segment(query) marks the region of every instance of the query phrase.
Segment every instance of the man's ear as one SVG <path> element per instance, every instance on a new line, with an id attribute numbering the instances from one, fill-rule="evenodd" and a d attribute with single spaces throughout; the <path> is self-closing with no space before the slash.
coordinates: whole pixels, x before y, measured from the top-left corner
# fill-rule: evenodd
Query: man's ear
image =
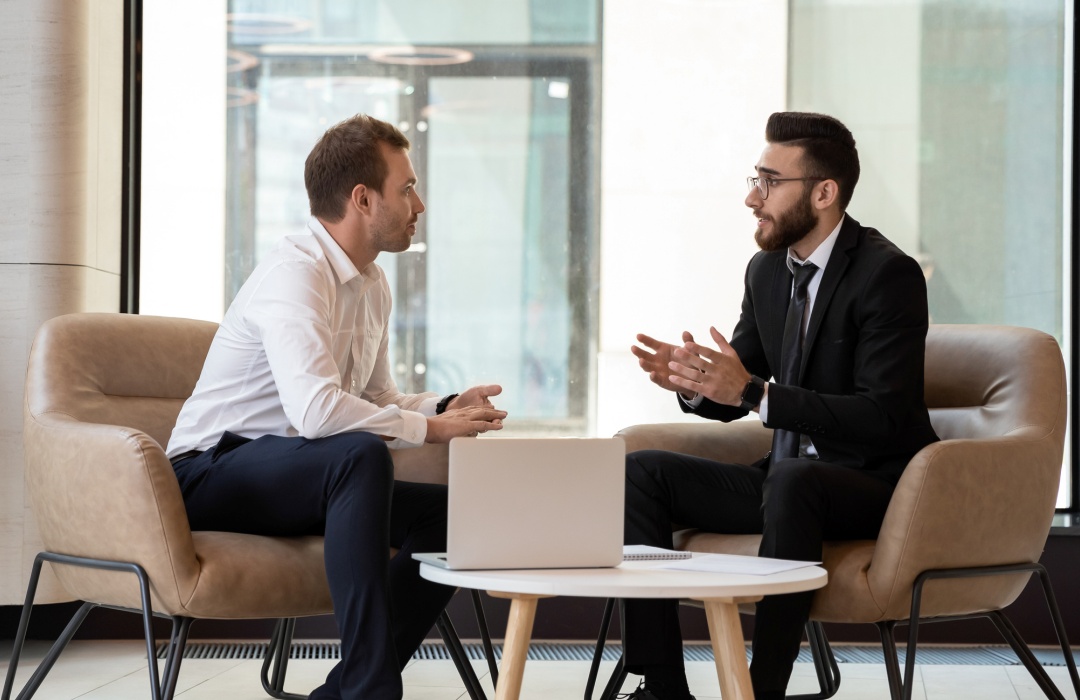
<path id="1" fill-rule="evenodd" d="M 835 180 L 827 179 L 817 183 L 811 201 L 815 209 L 824 210 L 829 208 L 839 201 L 839 185 Z"/>
<path id="2" fill-rule="evenodd" d="M 372 212 L 372 194 L 370 189 L 363 184 L 357 184 L 350 193 L 349 206 L 357 210 L 359 213 L 370 216 Z"/>

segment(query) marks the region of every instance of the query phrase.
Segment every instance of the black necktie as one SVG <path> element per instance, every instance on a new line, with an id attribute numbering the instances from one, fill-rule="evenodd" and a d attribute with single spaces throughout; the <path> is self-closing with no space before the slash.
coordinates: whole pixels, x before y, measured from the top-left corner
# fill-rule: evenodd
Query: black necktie
<path id="1" fill-rule="evenodd" d="M 819 268 L 811 263 L 794 266 L 794 288 L 788 307 L 784 330 L 781 371 L 779 381 L 783 385 L 798 385 L 802 355 L 803 335 L 802 329 L 808 298 L 807 290 L 811 280 Z M 799 456 L 800 434 L 792 431 L 776 429 L 773 436 L 771 464 L 781 459 Z"/>

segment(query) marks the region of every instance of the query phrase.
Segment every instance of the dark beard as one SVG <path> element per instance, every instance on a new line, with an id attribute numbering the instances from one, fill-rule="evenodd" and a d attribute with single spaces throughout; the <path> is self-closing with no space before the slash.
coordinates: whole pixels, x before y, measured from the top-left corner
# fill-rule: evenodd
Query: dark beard
<path id="1" fill-rule="evenodd" d="M 761 227 L 755 231 L 755 240 L 761 250 L 768 252 L 773 252 L 789 248 L 800 241 L 811 232 L 818 222 L 817 217 L 810 203 L 810 192 L 805 197 L 801 198 L 790 210 L 781 214 L 773 219 L 773 233 L 768 239 L 763 237 Z"/>

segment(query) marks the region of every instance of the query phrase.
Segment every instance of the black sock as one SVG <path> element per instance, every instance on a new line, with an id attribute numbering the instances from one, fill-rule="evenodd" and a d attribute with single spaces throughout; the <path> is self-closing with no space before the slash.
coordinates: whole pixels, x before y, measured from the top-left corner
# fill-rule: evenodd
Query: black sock
<path id="1" fill-rule="evenodd" d="M 645 667 L 645 688 L 655 695 L 660 700 L 688 700 L 692 697 L 689 692 L 684 665 L 650 665 Z"/>

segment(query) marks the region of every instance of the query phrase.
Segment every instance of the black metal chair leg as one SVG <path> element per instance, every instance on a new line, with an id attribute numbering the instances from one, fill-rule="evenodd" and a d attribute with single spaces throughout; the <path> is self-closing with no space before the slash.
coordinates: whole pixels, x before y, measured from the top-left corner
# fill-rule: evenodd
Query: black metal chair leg
<path id="1" fill-rule="evenodd" d="M 91 559 L 47 552 L 40 552 L 35 559 L 17 634 L 16 643 L 1 699 L 10 700 L 17 664 L 24 643 L 33 601 L 40 576 L 40 572 L 44 562 L 85 567 L 103 570 L 134 573 L 139 580 L 144 632 L 147 648 L 148 671 L 150 676 L 152 697 L 159 700 L 163 697 L 155 654 L 155 645 L 152 624 L 153 615 L 148 578 L 143 568 L 133 563 Z M 16 700 L 29 700 L 36 692 L 64 649 L 89 613 L 98 604 L 84 603 L 78 610 L 18 695 Z"/>
<path id="2" fill-rule="evenodd" d="M 895 621 L 876 623 L 881 638 L 886 672 L 889 685 L 891 700 L 901 700 L 904 690 L 900 674 L 897 650 L 893 634 Z"/>
<path id="3" fill-rule="evenodd" d="M 27 700 L 33 696 L 90 611 L 98 606 L 91 603 L 84 603 L 71 619 L 58 639 L 54 642 L 46 656 L 39 664 L 18 695 L 16 700 Z M 39 556 L 35 560 L 15 640 L 14 646 L 1 697 L 5 700 L 10 700 L 18 663 L 23 649 L 43 559 Z"/>
<path id="4" fill-rule="evenodd" d="M 913 686 L 919 622 L 919 617 L 915 614 L 908 620 L 908 640 L 905 657 L 905 662 L 902 700 L 910 700 L 913 690 Z M 913 607 L 918 606 L 920 587 L 917 582 L 913 599 Z"/>
<path id="5" fill-rule="evenodd" d="M 598 635 L 584 696 L 586 700 L 592 700 L 595 684 L 598 674 L 603 653 L 616 599 L 607 599 Z"/>
<path id="6" fill-rule="evenodd" d="M 124 567 L 136 573 L 139 580 L 142 609 L 143 624 L 152 693 L 154 698 L 162 698 L 162 691 L 159 672 L 156 660 L 156 646 L 153 628 L 153 613 L 148 576 L 140 566 L 132 564 Z"/>
<path id="7" fill-rule="evenodd" d="M 280 618 L 276 624 L 265 654 L 260 675 L 263 688 L 268 695 L 279 700 L 306 700 L 307 696 L 285 692 L 283 688 L 295 627 L 295 618 Z"/>
<path id="8" fill-rule="evenodd" d="M 262 685 L 266 693 L 271 695 L 272 685 L 270 677 L 270 671 L 276 656 L 284 625 L 286 620 L 283 618 L 277 621 L 272 633 L 266 650 L 261 668 L 260 676 Z"/>
<path id="9" fill-rule="evenodd" d="M 450 654 L 472 700 L 487 700 L 487 696 L 476 675 L 450 619 L 448 614 L 444 611 L 436 621 L 436 627 L 442 637 L 447 649 Z"/>
<path id="10" fill-rule="evenodd" d="M 995 611 L 987 615 L 1004 638 L 1045 695 L 1051 700 L 1065 700 L 1063 695 L 1057 688 L 1011 622 L 1001 611 Z"/>
<path id="11" fill-rule="evenodd" d="M 788 700 L 826 700 L 837 694 L 840 684 L 840 671 L 834 655 L 826 637 L 822 623 L 811 621 L 806 624 L 806 634 L 818 679 L 819 685 L 819 692 L 814 694 L 805 694 L 788 696 Z"/>
<path id="12" fill-rule="evenodd" d="M 191 625 L 195 621 L 191 618 L 180 618 L 174 617 L 172 631 L 166 657 L 166 662 L 162 680 L 163 684 L 163 691 L 162 700 L 172 700 L 175 694 L 179 672 Z"/>
<path id="13" fill-rule="evenodd" d="M 818 622 L 811 622 L 810 625 L 815 634 L 821 657 L 820 661 L 826 669 L 826 674 L 829 681 L 827 688 L 828 693 L 826 697 L 830 697 L 838 692 L 841 682 L 841 673 L 836 658 L 826 635 L 822 624 Z M 819 658 L 815 658 L 815 663 L 819 662 Z"/>
<path id="14" fill-rule="evenodd" d="M 11 657 L 2 692 L 2 700 L 10 700 L 17 668 L 24 644 L 32 609 L 33 601 L 35 597 L 43 561 L 38 556 L 35 560 L 29 580 Z M 76 617 L 82 612 L 81 619 L 86 619 L 81 607 Z M 54 645 L 54 648 L 64 638 L 63 634 Z"/>
<path id="15" fill-rule="evenodd" d="M 600 700 L 614 700 L 622 686 L 628 674 L 625 665 L 625 656 L 621 656 L 618 660 L 611 676 L 601 696 Z"/>
<path id="16" fill-rule="evenodd" d="M 17 700 L 26 700 L 32 698 L 60 656 L 91 610 L 98 606 L 90 603 L 84 603 L 69 622 L 60 636 L 50 648 L 46 656 L 40 663 L 17 696 Z M 15 660 L 13 659 L 9 674 L 9 679 L 14 680 Z M 9 696 L 5 691 L 4 700 L 8 700 Z"/>
<path id="17" fill-rule="evenodd" d="M 1064 624 L 1052 587 L 1048 572 L 1040 563 L 1036 569 L 1042 585 L 1045 599 L 1054 624 L 1058 639 L 1063 652 L 1075 693 L 1080 699 L 1080 675 L 1068 641 Z"/>
<path id="18" fill-rule="evenodd" d="M 292 642 L 295 634 L 296 618 L 286 618 L 283 629 L 282 637 L 279 645 L 274 672 L 272 677 L 275 688 L 288 698 L 289 694 L 284 692 L 284 683 L 287 672 L 287 668 L 291 657 L 291 650 Z"/>
<path id="19" fill-rule="evenodd" d="M 495 652 L 491 640 L 481 597 L 480 591 L 476 589 L 471 589 L 474 611 L 478 625 L 481 634 L 482 642 L 490 672 L 493 687 L 497 687 L 498 679 L 498 667 L 495 656 Z"/>

